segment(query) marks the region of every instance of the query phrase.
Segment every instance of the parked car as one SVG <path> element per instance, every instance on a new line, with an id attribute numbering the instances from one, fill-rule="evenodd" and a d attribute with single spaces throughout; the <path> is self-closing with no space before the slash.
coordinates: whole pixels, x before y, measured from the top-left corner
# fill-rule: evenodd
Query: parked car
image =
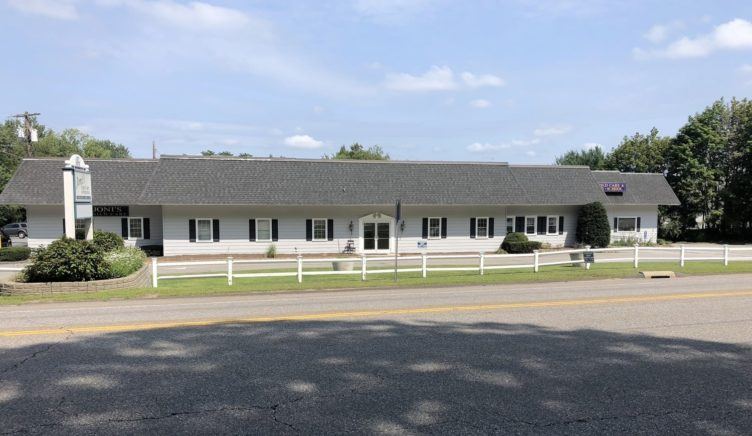
<path id="1" fill-rule="evenodd" d="M 21 239 L 28 237 L 28 228 L 27 223 L 11 223 L 2 227 L 2 232 L 9 237 L 17 237 Z"/>

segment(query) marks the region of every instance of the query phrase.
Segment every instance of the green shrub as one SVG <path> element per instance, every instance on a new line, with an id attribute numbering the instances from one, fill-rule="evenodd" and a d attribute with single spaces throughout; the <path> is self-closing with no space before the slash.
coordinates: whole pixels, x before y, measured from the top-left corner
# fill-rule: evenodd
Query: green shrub
<path id="1" fill-rule="evenodd" d="M 27 247 L 5 247 L 0 250 L 0 261 L 20 261 L 25 260 L 29 258 L 31 254 L 31 250 Z"/>
<path id="2" fill-rule="evenodd" d="M 628 236 L 612 241 L 611 244 L 612 247 L 632 247 L 636 244 L 640 244 L 640 240 L 636 237 L 632 236 Z"/>
<path id="3" fill-rule="evenodd" d="M 277 249 L 275 244 L 272 244 L 268 246 L 268 247 L 265 254 L 267 258 L 276 258 L 277 254 Z"/>
<path id="4" fill-rule="evenodd" d="M 124 241 L 122 237 L 116 233 L 94 230 L 93 241 L 92 241 L 97 248 L 106 253 L 112 251 L 120 249 L 124 247 Z"/>
<path id="5" fill-rule="evenodd" d="M 529 241 L 527 237 L 524 233 L 514 232 L 506 235 L 501 245 L 501 249 L 510 254 L 530 253 L 541 248 L 542 243 L 538 241 Z"/>
<path id="6" fill-rule="evenodd" d="M 28 282 L 88 281 L 109 278 L 110 274 L 109 265 L 105 260 L 102 251 L 98 249 L 89 241 L 64 238 L 53 242 L 49 246 L 38 249 L 32 259 L 32 263 L 24 269 L 23 275 Z"/>
<path id="7" fill-rule="evenodd" d="M 611 230 L 608 219 L 607 213 L 605 207 L 599 202 L 595 202 L 584 205 L 580 208 L 577 225 L 576 234 L 577 243 L 583 245 L 589 245 L 594 248 L 601 248 L 608 247 L 610 243 Z"/>
<path id="8" fill-rule="evenodd" d="M 143 266 L 146 259 L 145 253 L 141 250 L 135 247 L 124 247 L 110 252 L 105 255 L 105 259 L 109 267 L 109 277 L 114 278 L 125 277 L 137 271 Z"/>

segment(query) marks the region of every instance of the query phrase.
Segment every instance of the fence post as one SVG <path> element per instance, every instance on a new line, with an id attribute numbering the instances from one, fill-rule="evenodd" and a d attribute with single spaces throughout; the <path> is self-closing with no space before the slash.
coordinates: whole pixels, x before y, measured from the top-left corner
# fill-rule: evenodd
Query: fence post
<path id="1" fill-rule="evenodd" d="M 480 275 L 484 275 L 484 258 L 485 260 L 484 252 L 480 252 L 479 259 L 479 271 Z"/>
<path id="2" fill-rule="evenodd" d="M 585 266 L 586 270 L 589 270 L 592 264 L 585 262 Z M 585 248 L 586 251 L 590 251 L 591 247 L 590 245 L 586 245 Z M 583 262 L 584 260 L 584 252 L 583 254 Z"/>
<path id="3" fill-rule="evenodd" d="M 227 274 L 228 286 L 231 286 L 233 283 L 233 259 L 231 256 L 227 258 Z"/>
<path id="4" fill-rule="evenodd" d="M 297 257 L 297 279 L 298 283 L 302 283 L 303 279 L 303 259 L 302 255 L 299 254 Z"/>
<path id="5" fill-rule="evenodd" d="M 680 248 L 680 266 L 683 267 L 685 266 L 685 246 L 683 243 Z"/>
<path id="6" fill-rule="evenodd" d="M 724 266 L 728 266 L 729 260 L 729 248 L 728 244 L 724 244 L 724 257 L 723 262 L 724 260 Z"/>
<path id="7" fill-rule="evenodd" d="M 426 278 L 427 276 L 427 256 L 425 252 L 424 251 L 421 255 L 422 259 L 422 263 L 421 267 L 422 271 L 422 278 Z"/>
<path id="8" fill-rule="evenodd" d="M 158 268 L 157 257 L 152 257 L 152 287 L 157 289 L 158 285 Z"/>
<path id="9" fill-rule="evenodd" d="M 361 278 L 364 282 L 367 278 L 367 259 L 365 254 L 361 254 Z"/>
<path id="10" fill-rule="evenodd" d="M 534 256 L 534 271 L 535 273 L 539 272 L 539 251 L 535 249 L 533 254 Z"/>
<path id="11" fill-rule="evenodd" d="M 635 244 L 634 247 L 634 267 L 636 270 L 639 266 L 639 244 Z"/>

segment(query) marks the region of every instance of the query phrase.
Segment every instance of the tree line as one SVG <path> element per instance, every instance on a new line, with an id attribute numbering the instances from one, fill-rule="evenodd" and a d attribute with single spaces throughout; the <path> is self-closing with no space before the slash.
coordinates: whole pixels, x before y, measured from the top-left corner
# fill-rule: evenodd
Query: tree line
<path id="1" fill-rule="evenodd" d="M 627 172 L 651 172 L 664 174 L 681 202 L 680 206 L 661 208 L 661 231 L 667 238 L 674 239 L 685 236 L 699 226 L 711 237 L 745 237 L 750 230 L 752 216 L 752 100 L 735 98 L 730 101 L 719 99 L 700 112 L 690 117 L 674 136 L 663 136 L 655 127 L 647 134 L 638 133 L 625 137 L 611 152 L 606 153 L 599 147 L 578 151 L 570 151 L 556 158 L 556 165 L 586 165 L 595 170 L 615 170 Z"/>
<path id="2" fill-rule="evenodd" d="M 96 138 L 77 129 L 67 129 L 57 132 L 39 123 L 34 117 L 31 126 L 38 131 L 38 141 L 32 144 L 32 157 L 69 157 L 73 154 L 78 154 L 85 158 L 127 158 L 132 157 L 127 147 L 109 140 Z M 18 137 L 18 130 L 23 124 L 18 120 L 12 119 L 4 122 L 0 127 L 0 190 L 3 189 L 15 172 L 22 159 L 27 156 L 26 144 L 23 139 Z M 20 207 L 12 205 L 0 205 L 0 226 L 10 222 L 21 221 L 25 220 L 25 211 Z"/>

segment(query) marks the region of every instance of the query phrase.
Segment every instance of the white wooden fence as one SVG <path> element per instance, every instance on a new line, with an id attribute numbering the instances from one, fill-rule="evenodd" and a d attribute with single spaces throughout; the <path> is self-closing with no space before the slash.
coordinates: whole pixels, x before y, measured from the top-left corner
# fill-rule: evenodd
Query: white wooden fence
<path id="1" fill-rule="evenodd" d="M 398 260 L 404 264 L 398 269 L 399 273 L 420 272 L 422 277 L 426 279 L 428 272 L 451 271 L 475 271 L 482 275 L 489 270 L 530 268 L 534 272 L 539 272 L 541 267 L 558 265 L 585 264 L 585 268 L 589 269 L 591 265 L 583 260 L 583 253 L 593 252 L 597 263 L 631 262 L 636 269 L 642 261 L 661 262 L 676 262 L 683 267 L 687 261 L 713 261 L 722 262 L 725 267 L 732 261 L 752 261 L 752 246 L 732 247 L 726 245 L 718 247 L 687 247 L 683 245 L 676 247 L 652 247 L 635 245 L 634 247 L 621 247 L 594 249 L 589 248 L 554 251 L 537 251 L 527 254 L 453 254 L 400 256 Z M 299 255 L 294 259 L 234 259 L 229 256 L 226 260 L 204 261 L 160 262 L 156 258 L 152 258 L 152 285 L 157 288 L 159 280 L 219 277 L 226 277 L 228 285 L 232 285 L 233 278 L 296 277 L 298 282 L 302 284 L 304 276 L 360 274 L 363 281 L 367 280 L 368 275 L 394 273 L 394 268 L 385 266 L 383 262 L 394 262 L 394 257 L 324 258 L 314 257 L 306 258 Z M 196 273 L 159 275 L 160 269 L 169 267 L 186 268 L 220 267 L 222 272 L 202 272 Z M 251 264 L 272 269 L 279 267 L 288 268 L 292 263 L 296 269 L 289 271 L 243 272 L 234 272 L 234 266 L 241 264 Z M 339 271 L 322 269 L 320 264 L 337 262 L 361 264 L 359 269 Z M 462 266 L 429 266 L 430 260 L 456 260 Z M 496 260 L 521 262 L 501 265 L 492 263 Z M 368 263 L 382 263 L 369 270 Z M 314 269 L 305 270 L 304 265 L 313 265 Z M 550 259 L 570 255 L 570 259 Z M 413 262 L 416 265 L 404 265 Z"/>

